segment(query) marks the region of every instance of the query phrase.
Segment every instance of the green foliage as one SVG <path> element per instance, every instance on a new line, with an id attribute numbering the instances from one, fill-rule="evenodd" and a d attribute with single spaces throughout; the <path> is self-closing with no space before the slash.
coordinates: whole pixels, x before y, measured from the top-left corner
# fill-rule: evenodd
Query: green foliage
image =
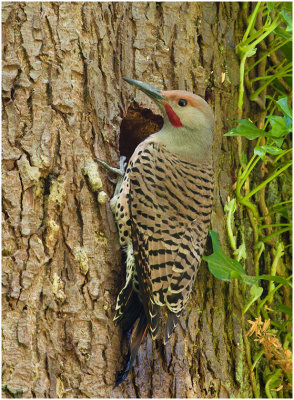
<path id="1" fill-rule="evenodd" d="M 283 150 L 275 146 L 271 145 L 266 145 L 260 146 L 256 145 L 254 149 L 254 154 L 255 154 L 261 158 L 263 160 L 265 160 L 266 154 L 277 155 L 282 153 L 283 151 Z"/>
<path id="2" fill-rule="evenodd" d="M 231 258 L 226 255 L 223 251 L 219 243 L 218 236 L 217 232 L 210 231 L 210 235 L 212 240 L 213 248 L 213 254 L 202 258 L 208 262 L 209 269 L 212 274 L 217 278 L 226 281 L 230 281 L 233 277 L 241 280 L 246 280 L 246 274 L 242 266 L 238 261 Z M 247 283 L 251 284 L 250 279 Z"/>
<path id="3" fill-rule="evenodd" d="M 254 397 L 291 397 L 292 381 L 290 369 L 292 355 L 291 351 L 292 337 L 291 327 L 292 315 L 289 298 L 291 294 L 291 270 L 292 218 L 291 211 L 292 201 L 291 194 L 292 138 L 292 111 L 290 106 L 292 99 L 292 3 L 277 2 L 259 3 L 244 2 L 243 6 L 247 27 L 244 35 L 236 50 L 240 58 L 240 79 L 237 122 L 239 124 L 224 135 L 230 137 L 242 137 L 250 140 L 253 146 L 243 148 L 245 141 L 238 140 L 239 168 L 236 174 L 235 195 L 225 204 L 226 225 L 232 258 L 225 254 L 220 245 L 217 233 L 210 231 L 214 253 L 204 258 L 208 263 L 209 270 L 216 278 L 226 281 L 237 279 L 236 294 L 242 310 L 242 325 L 247 361 L 251 370 L 257 372 L 250 375 Z M 250 115 L 250 119 L 243 117 L 243 103 L 245 94 L 256 103 L 260 110 L 256 115 Z M 247 217 L 251 228 L 251 233 L 245 232 L 244 222 Z M 246 320 L 252 325 L 247 334 L 245 330 Z M 248 320 L 248 313 L 254 317 L 255 321 Z M 254 341 L 249 338 L 253 333 L 257 336 Z"/>
<path id="4" fill-rule="evenodd" d="M 223 251 L 220 245 L 217 233 L 211 230 L 209 231 L 212 242 L 213 248 L 213 253 L 208 256 L 203 256 L 203 260 L 207 261 L 210 272 L 217 278 L 224 281 L 230 281 L 235 278 L 249 285 L 254 285 L 260 280 L 264 280 L 271 281 L 286 285 L 292 287 L 292 283 L 286 280 L 281 277 L 272 275 L 265 274 L 256 276 L 251 276 L 247 275 L 242 265 L 238 261 L 227 256 Z"/>
<path id="5" fill-rule="evenodd" d="M 234 128 L 229 132 L 224 135 L 225 136 L 241 136 L 245 137 L 250 140 L 253 140 L 259 137 L 265 136 L 265 132 L 263 130 L 259 129 L 251 122 L 248 120 L 242 119 L 236 121 L 239 122 L 239 123 L 238 127 Z"/>
<path id="6" fill-rule="evenodd" d="M 263 292 L 263 288 L 256 285 L 253 285 L 250 290 L 250 294 L 251 296 L 247 303 L 245 305 L 243 310 L 243 314 L 245 314 L 254 302 L 258 300 L 261 296 Z"/>

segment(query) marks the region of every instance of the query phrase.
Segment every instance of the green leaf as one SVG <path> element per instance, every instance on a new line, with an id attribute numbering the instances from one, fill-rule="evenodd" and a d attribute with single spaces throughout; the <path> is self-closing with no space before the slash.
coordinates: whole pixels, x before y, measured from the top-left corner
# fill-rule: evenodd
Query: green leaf
<path id="1" fill-rule="evenodd" d="M 274 137 L 272 138 L 275 144 L 279 147 L 281 147 L 284 141 L 284 140 L 283 136 L 282 138 L 276 138 Z"/>
<path id="2" fill-rule="evenodd" d="M 263 288 L 255 285 L 253 285 L 250 290 L 250 294 L 251 296 L 249 300 L 245 306 L 244 306 L 243 310 L 243 314 L 245 314 L 251 306 L 256 300 L 260 298 L 263 292 Z"/>
<path id="3" fill-rule="evenodd" d="M 254 285 L 261 279 L 273 281 L 279 283 L 293 287 L 291 282 L 282 278 L 278 276 L 269 275 L 251 276 L 247 276 L 241 264 L 237 261 L 227 256 L 223 251 L 221 247 L 219 242 L 219 238 L 217 233 L 209 229 L 209 233 L 212 240 L 213 249 L 213 253 L 208 256 L 203 256 L 203 260 L 204 260 L 208 263 L 208 267 L 211 273 L 218 279 L 226 281 L 231 281 L 231 279 L 236 278 L 244 282 L 249 285 Z"/>
<path id="4" fill-rule="evenodd" d="M 262 160 L 264 160 L 266 155 L 266 151 L 261 147 L 263 146 L 256 146 L 254 149 L 254 154 L 258 155 Z"/>
<path id="5" fill-rule="evenodd" d="M 287 25 L 286 28 L 286 32 L 292 32 L 292 18 L 290 14 L 284 10 L 283 10 L 279 13 L 282 18 L 286 24 Z"/>
<path id="6" fill-rule="evenodd" d="M 267 145 L 262 145 L 264 146 L 260 146 L 265 152 L 270 154 L 275 155 L 281 154 L 284 150 L 281 149 L 275 146 Z"/>
<path id="7" fill-rule="evenodd" d="M 252 48 L 251 49 L 248 45 L 249 48 L 246 52 L 246 57 L 249 57 L 247 58 L 251 57 L 256 54 L 257 49 L 256 47 Z"/>
<path id="8" fill-rule="evenodd" d="M 292 132 L 292 118 L 291 120 L 288 116 L 284 116 L 284 117 L 286 124 L 287 132 L 290 133 Z"/>
<path id="9" fill-rule="evenodd" d="M 287 99 L 287 97 L 282 97 L 284 98 L 279 99 L 276 103 L 281 111 L 283 112 L 285 121 L 286 123 L 286 128 L 288 133 L 292 132 L 292 111 L 288 104 Z"/>
<path id="10" fill-rule="evenodd" d="M 241 264 L 237 261 L 232 259 L 225 254 L 221 248 L 219 243 L 218 234 L 210 229 L 209 233 L 211 237 L 212 241 L 213 249 L 213 254 L 202 258 L 208 262 L 208 266 L 211 273 L 217 278 L 221 280 L 229 281 L 233 278 L 237 278 L 241 279 L 241 276 L 245 274 L 245 272 Z"/>
<path id="11" fill-rule="evenodd" d="M 254 149 L 254 154 L 256 154 L 262 158 L 263 161 L 267 152 L 268 153 L 274 155 L 282 154 L 283 150 L 275 146 L 265 145 L 262 146 L 256 146 Z"/>
<path id="12" fill-rule="evenodd" d="M 270 116 L 266 118 L 269 120 L 272 127 L 271 131 L 267 132 L 267 136 L 278 138 L 280 138 L 286 135 L 288 132 L 285 119 L 283 117 L 277 116 Z"/>
<path id="13" fill-rule="evenodd" d="M 280 98 L 276 103 L 279 107 L 280 109 L 283 113 L 285 115 L 292 119 L 292 110 L 289 106 L 288 104 L 287 97 L 282 97 L 284 98 Z"/>
<path id="14" fill-rule="evenodd" d="M 249 285 L 254 285 L 258 280 L 258 278 L 251 276 L 247 276 L 241 264 L 237 261 L 227 256 L 223 251 L 219 243 L 218 234 L 210 229 L 209 233 L 211 237 L 213 246 L 213 253 L 208 256 L 202 258 L 208 262 L 208 266 L 211 273 L 218 279 L 226 281 L 231 281 L 231 279 L 236 278 L 244 282 Z"/>
<path id="15" fill-rule="evenodd" d="M 245 137 L 250 140 L 253 140 L 259 137 L 266 136 L 266 133 L 262 130 L 258 128 L 252 123 L 248 120 L 245 119 L 237 120 L 237 122 L 239 122 L 239 125 L 235 128 L 234 128 L 223 136 L 241 136 Z"/>

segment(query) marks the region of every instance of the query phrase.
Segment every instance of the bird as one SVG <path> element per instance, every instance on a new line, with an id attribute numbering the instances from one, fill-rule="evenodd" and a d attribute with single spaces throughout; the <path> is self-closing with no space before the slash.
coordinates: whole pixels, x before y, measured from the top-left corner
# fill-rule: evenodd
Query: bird
<path id="1" fill-rule="evenodd" d="M 162 114 L 164 122 L 162 129 L 148 137 L 138 145 L 128 163 L 126 170 L 122 167 L 125 163 L 122 158 L 121 169 L 111 169 L 121 175 L 110 205 L 118 228 L 120 244 L 126 252 L 126 281 L 117 298 L 114 320 L 127 334 L 128 342 L 128 352 L 124 368 L 117 375 L 114 387 L 122 383 L 129 373 L 145 335 L 149 331 L 153 340 L 161 336 L 165 346 L 177 325 L 179 317 L 187 305 L 201 260 L 209 228 L 213 198 L 214 180 L 212 161 L 212 149 L 214 134 L 214 114 L 208 103 L 198 95 L 182 90 L 160 90 L 147 83 L 129 78 L 122 78 L 129 84 L 140 90 L 155 102 Z"/>

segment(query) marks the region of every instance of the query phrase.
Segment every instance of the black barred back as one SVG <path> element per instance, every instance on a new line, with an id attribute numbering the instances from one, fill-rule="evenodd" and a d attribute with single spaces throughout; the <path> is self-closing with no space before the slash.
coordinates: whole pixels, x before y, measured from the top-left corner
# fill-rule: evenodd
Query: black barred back
<path id="1" fill-rule="evenodd" d="M 130 162 L 126 177 L 130 187 L 128 200 L 129 210 L 129 216 L 131 223 L 131 237 L 134 249 L 135 267 L 139 283 L 139 296 L 144 306 L 150 325 L 152 337 L 156 337 L 160 320 L 157 306 L 167 306 L 168 310 L 176 315 L 181 312 L 188 300 L 201 259 L 209 225 L 211 211 L 213 191 L 213 171 L 210 163 L 198 165 L 181 160 L 162 145 L 149 138 L 139 145 Z M 169 318 L 169 325 L 173 329 L 176 324 L 176 318 Z M 171 332 L 167 332 L 166 337 L 170 336 Z"/>

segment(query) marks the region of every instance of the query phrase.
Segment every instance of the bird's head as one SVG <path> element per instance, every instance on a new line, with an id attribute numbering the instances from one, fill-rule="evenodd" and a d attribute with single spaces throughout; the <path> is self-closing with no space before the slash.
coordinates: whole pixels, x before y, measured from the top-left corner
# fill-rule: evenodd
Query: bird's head
<path id="1" fill-rule="evenodd" d="M 164 115 L 164 125 L 162 130 L 158 134 L 164 143 L 173 151 L 180 152 L 182 148 L 184 152 L 189 152 L 193 151 L 197 153 L 201 152 L 205 154 L 205 148 L 211 150 L 214 128 L 214 118 L 212 110 L 206 101 L 199 96 L 189 92 L 180 90 L 174 90 L 162 91 L 148 84 L 129 78 L 123 78 L 125 81 L 139 89 L 155 101 Z M 195 157 L 199 157 L 199 154 L 195 154 Z"/>

